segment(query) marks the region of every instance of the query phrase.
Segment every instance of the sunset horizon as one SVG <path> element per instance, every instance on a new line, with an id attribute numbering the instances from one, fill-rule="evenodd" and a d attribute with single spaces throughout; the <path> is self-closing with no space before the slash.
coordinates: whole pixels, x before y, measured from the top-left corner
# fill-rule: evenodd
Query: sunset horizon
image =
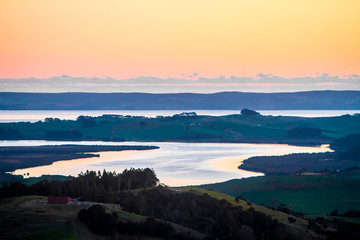
<path id="1" fill-rule="evenodd" d="M 0 49 L 0 78 L 47 78 L 64 75 L 85 77 L 126 79 L 144 76 L 151 76 L 159 78 L 216 78 L 220 76 L 255 77 L 258 73 L 271 74 L 285 78 L 315 76 L 326 73 L 332 76 L 360 75 L 360 32 L 359 27 L 360 17 L 357 11 L 360 7 L 360 1 L 287 1 L 283 0 L 275 1 L 260 0 L 252 1 L 229 1 L 225 3 L 218 1 L 167 1 L 161 0 L 147 1 L 143 0 L 129 1 L 110 0 L 105 2 L 92 0 L 61 1 L 49 0 L 30 1 L 12 0 L 5 0 L 0 2 L 0 26 L 2 38 Z M 197 77 L 188 77 L 195 73 Z"/>

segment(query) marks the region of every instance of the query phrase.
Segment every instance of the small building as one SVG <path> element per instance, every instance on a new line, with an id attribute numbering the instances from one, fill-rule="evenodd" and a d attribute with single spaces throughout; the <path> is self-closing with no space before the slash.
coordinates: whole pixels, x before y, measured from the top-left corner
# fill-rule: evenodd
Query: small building
<path id="1" fill-rule="evenodd" d="M 48 204 L 68 204 L 71 200 L 71 198 L 69 197 L 48 197 Z"/>

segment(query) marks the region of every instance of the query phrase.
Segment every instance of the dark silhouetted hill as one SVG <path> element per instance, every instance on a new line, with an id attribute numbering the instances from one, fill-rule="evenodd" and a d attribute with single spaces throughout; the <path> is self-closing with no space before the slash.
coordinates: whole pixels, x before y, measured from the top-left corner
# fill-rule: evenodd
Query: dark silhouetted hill
<path id="1" fill-rule="evenodd" d="M 255 93 L 233 92 L 222 92 L 210 94 L 185 93 L 167 94 L 131 93 L 26 93 L 4 92 L 0 93 L 0 110 L 147 110 L 188 110 L 193 109 L 216 110 L 238 110 L 246 108 L 260 110 L 341 110 L 360 109 L 360 91 L 307 91 L 309 92 L 281 93 Z"/>

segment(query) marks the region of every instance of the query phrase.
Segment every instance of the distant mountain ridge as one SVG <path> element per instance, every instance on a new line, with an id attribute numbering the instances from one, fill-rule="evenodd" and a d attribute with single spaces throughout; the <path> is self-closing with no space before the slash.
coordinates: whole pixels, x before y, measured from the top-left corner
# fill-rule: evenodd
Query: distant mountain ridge
<path id="1" fill-rule="evenodd" d="M 150 93 L 83 93 L 32 93 L 10 92 L 0 92 L 0 110 L 239 110 L 245 108 L 260 110 L 355 110 L 360 109 L 360 91 L 307 91 L 305 92 L 263 93 L 237 92 L 221 92 L 209 94 L 189 93 L 156 94 Z"/>

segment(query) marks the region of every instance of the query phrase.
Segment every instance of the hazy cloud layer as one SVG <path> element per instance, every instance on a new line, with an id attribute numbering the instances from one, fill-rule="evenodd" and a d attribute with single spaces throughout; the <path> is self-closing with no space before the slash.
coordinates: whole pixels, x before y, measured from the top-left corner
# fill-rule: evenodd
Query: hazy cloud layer
<path id="1" fill-rule="evenodd" d="M 327 74 L 311 77 L 285 78 L 276 76 L 269 74 L 258 74 L 255 78 L 249 77 L 232 77 L 226 78 L 221 76 L 217 78 L 200 78 L 197 73 L 193 73 L 188 79 L 178 79 L 172 78 L 164 79 L 153 77 L 141 77 L 130 79 L 120 80 L 112 78 L 89 78 L 81 77 L 59 76 L 46 79 L 29 78 L 23 79 L 0 79 L 0 91 L 3 92 L 137 92 L 160 93 L 175 93 L 186 92 L 207 93 L 227 91 L 256 92 L 287 92 L 317 90 L 360 90 L 360 75 L 352 75 L 340 77 L 336 76 L 331 76 Z"/>

